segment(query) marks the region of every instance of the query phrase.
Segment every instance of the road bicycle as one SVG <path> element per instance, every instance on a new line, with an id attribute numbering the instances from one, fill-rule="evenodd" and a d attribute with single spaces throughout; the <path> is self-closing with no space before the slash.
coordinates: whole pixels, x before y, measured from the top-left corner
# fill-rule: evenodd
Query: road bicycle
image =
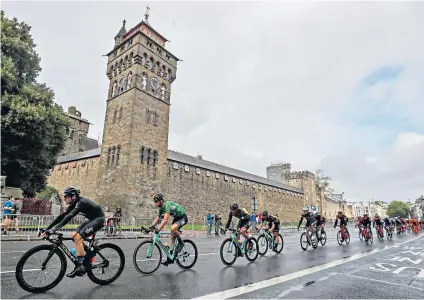
<path id="1" fill-rule="evenodd" d="M 240 234 L 238 230 L 230 229 L 226 229 L 232 232 L 231 237 L 224 240 L 221 245 L 220 250 L 220 257 L 222 261 L 225 265 L 230 266 L 234 264 L 237 258 L 246 255 L 246 259 L 251 262 L 255 261 L 257 258 L 259 253 L 258 250 L 258 242 L 254 237 L 250 237 L 242 242 L 240 240 Z M 226 253 L 231 253 L 229 261 L 224 258 L 224 254 L 228 254 Z M 249 255 L 253 254 L 253 256 Z"/>
<path id="2" fill-rule="evenodd" d="M 377 231 L 376 229 L 378 239 L 379 241 L 383 241 L 384 239 L 383 229 L 382 226 L 378 226 L 377 224 Z"/>
<path id="3" fill-rule="evenodd" d="M 313 225 L 312 223 L 309 227 L 305 227 L 305 231 L 301 234 L 300 239 L 300 244 L 301 248 L 305 251 L 307 250 L 308 246 L 312 246 L 313 249 L 316 249 L 318 246 L 318 239 Z"/>
<path id="4" fill-rule="evenodd" d="M 167 233 L 154 233 L 151 240 L 147 240 L 142 242 L 135 248 L 133 256 L 133 262 L 135 267 L 138 272 L 146 275 L 154 273 L 159 267 L 162 261 L 162 250 L 167 258 L 176 262 L 178 266 L 184 269 L 189 269 L 193 267 L 197 261 L 198 255 L 197 247 L 194 242 L 188 239 L 182 239 L 183 245 L 181 251 L 175 253 L 179 243 L 177 239 L 176 239 L 173 252 L 171 253 L 170 249 L 166 242 L 162 242 L 162 237 Z M 149 228 L 141 227 L 142 232 L 149 233 L 153 230 Z M 151 262 L 153 267 L 149 269 L 140 263 L 145 263 L 149 264 Z M 145 250 L 141 250 L 143 246 L 147 248 Z M 152 255 L 156 252 L 157 257 Z M 189 262 L 192 257 L 193 261 Z M 181 235 L 183 231 L 179 231 Z M 192 251 L 189 251 L 191 246 Z"/>
<path id="5" fill-rule="evenodd" d="M 321 230 L 321 228 L 317 228 L 316 231 L 317 238 L 318 240 L 321 244 L 323 247 L 326 243 L 327 239 L 326 232 L 324 228 L 324 226 Z"/>
<path id="6" fill-rule="evenodd" d="M 371 243 L 372 245 L 373 241 L 373 234 L 371 229 L 365 228 L 362 232 L 363 237 L 366 243 L 366 244 Z"/>
<path id="7" fill-rule="evenodd" d="M 284 241 L 282 236 L 279 232 L 278 235 L 278 241 L 276 246 L 275 242 L 275 238 L 274 233 L 269 231 L 269 229 L 264 229 L 262 234 L 259 235 L 257 239 L 258 245 L 258 254 L 262 256 L 266 254 L 268 250 L 268 248 L 271 249 L 278 254 L 283 250 L 284 245 Z M 262 251 L 261 250 L 262 245 L 264 247 Z"/>
<path id="8" fill-rule="evenodd" d="M 394 228 L 392 225 L 387 228 L 386 226 L 386 236 L 387 240 L 391 240 L 393 238 L 393 234 Z"/>
<path id="9" fill-rule="evenodd" d="M 16 279 L 20 287 L 25 290 L 32 293 L 43 293 L 55 287 L 63 278 L 67 269 L 67 261 L 66 256 L 70 259 L 73 264 L 77 265 L 78 259 L 63 242 L 73 240 L 73 237 L 63 237 L 63 233 L 56 232 L 42 239 L 49 241 L 50 245 L 43 244 L 35 247 L 27 251 L 19 260 L 16 267 Z M 90 237 L 83 241 L 85 253 L 84 262 L 83 264 L 86 269 L 86 273 L 91 281 L 100 285 L 106 285 L 115 281 L 121 274 L 125 266 L 125 255 L 119 246 L 111 243 L 100 244 L 93 233 Z M 106 252 L 111 250 L 118 254 L 119 262 L 115 273 L 111 272 L 111 260 L 106 258 Z M 50 278 L 51 282 L 39 286 L 35 286 L 29 281 L 35 277 L 34 273 L 38 271 L 45 279 Z M 59 266 L 59 274 L 46 276 L 49 273 L 47 267 L 56 267 Z M 46 252 L 42 256 L 32 263 L 29 261 L 42 252 Z M 108 279 L 99 277 L 106 274 L 113 275 Z M 42 233 L 47 230 L 40 230 L 38 236 Z M 34 280 L 41 284 L 41 280 Z M 29 274 L 28 278 L 24 277 Z"/>
<path id="10" fill-rule="evenodd" d="M 345 227 L 341 226 L 338 232 L 337 233 L 337 241 L 339 245 L 342 245 L 344 241 L 347 244 L 351 243 L 350 242 L 350 235 L 348 231 Z"/>

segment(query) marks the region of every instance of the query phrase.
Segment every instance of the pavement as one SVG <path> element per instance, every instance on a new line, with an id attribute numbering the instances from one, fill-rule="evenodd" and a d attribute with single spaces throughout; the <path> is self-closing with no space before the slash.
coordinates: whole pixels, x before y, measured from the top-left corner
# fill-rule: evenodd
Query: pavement
<path id="1" fill-rule="evenodd" d="M 226 299 L 230 298 L 261 299 L 277 298 L 286 299 L 400 299 L 423 299 L 424 285 L 424 235 L 416 236 L 409 234 L 401 236 L 395 236 L 393 240 L 380 242 L 376 239 L 371 246 L 359 241 L 357 230 L 351 229 L 351 241 L 349 245 L 338 246 L 335 231 L 327 231 L 328 240 L 325 246 L 319 246 L 314 251 L 311 247 L 306 251 L 302 251 L 299 244 L 300 232 L 283 234 L 285 246 L 280 255 L 269 251 L 264 257 L 259 257 L 254 263 L 249 263 L 244 257 L 238 258 L 233 266 L 227 267 L 220 261 L 219 248 L 224 237 L 202 238 L 193 239 L 198 248 L 199 258 L 192 270 L 182 270 L 175 264 L 168 267 L 162 266 L 152 275 L 146 276 L 137 272 L 133 265 L 132 258 L 133 252 L 140 240 L 128 239 L 115 241 L 125 253 L 126 259 L 124 272 L 114 283 L 106 286 L 98 286 L 85 277 L 70 279 L 65 277 L 55 288 L 43 294 L 32 294 L 23 290 L 17 285 L 14 272 L 17 262 L 24 252 L 37 245 L 45 243 L 38 241 L 1 241 L 1 296 L 5 299 L 99 298 L 105 299 L 116 298 L 134 299 L 147 298 L 193 298 Z M 68 272 L 72 265 L 68 262 Z"/>

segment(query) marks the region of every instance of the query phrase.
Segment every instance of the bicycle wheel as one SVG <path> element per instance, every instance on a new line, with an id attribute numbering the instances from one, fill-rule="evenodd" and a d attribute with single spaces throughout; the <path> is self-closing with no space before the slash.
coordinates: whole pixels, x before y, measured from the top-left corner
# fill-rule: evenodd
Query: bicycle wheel
<path id="1" fill-rule="evenodd" d="M 176 261 L 177 265 L 183 269 L 189 269 L 193 267 L 197 261 L 198 256 L 198 252 L 197 247 L 193 241 L 189 240 L 185 239 L 187 240 L 183 240 L 184 245 L 182 250 L 178 255 Z M 193 261 L 187 265 L 183 264 L 187 261 L 189 261 L 185 259 L 193 257 Z M 191 251 L 187 250 L 191 247 L 194 249 Z"/>
<path id="2" fill-rule="evenodd" d="M 159 267 L 161 263 L 162 259 L 162 253 L 158 245 L 153 243 L 151 240 L 149 240 L 140 243 L 134 250 L 133 259 L 133 263 L 135 267 L 138 272 L 146 275 L 151 274 L 156 271 Z M 151 268 L 144 267 L 144 263 L 148 264 L 152 263 Z M 139 253 L 138 252 L 142 247 L 146 247 Z M 140 264 L 142 266 L 139 266 L 139 262 Z"/>
<path id="3" fill-rule="evenodd" d="M 321 232 L 321 239 L 320 241 L 322 246 L 324 246 L 326 244 L 327 238 L 325 230 L 322 234 Z"/>
<path id="4" fill-rule="evenodd" d="M 309 245 L 309 242 L 307 236 L 305 232 L 304 231 L 301 235 L 300 240 L 300 245 L 303 250 L 306 251 Z"/>
<path id="5" fill-rule="evenodd" d="M 315 233 L 311 233 L 310 236 L 311 245 L 313 249 L 316 249 L 318 246 L 318 239 Z"/>
<path id="6" fill-rule="evenodd" d="M 350 242 L 350 234 L 347 230 L 346 232 L 346 236 L 345 240 L 346 244 L 349 244 Z"/>
<path id="7" fill-rule="evenodd" d="M 106 285 L 111 283 L 115 281 L 121 274 L 125 266 L 125 256 L 121 248 L 115 244 L 109 243 L 104 243 L 106 244 L 101 244 L 95 248 L 95 255 L 96 261 L 91 263 L 91 268 L 87 268 L 87 274 L 91 281 L 97 284 L 102 285 Z M 113 251 L 117 255 L 119 259 L 119 263 L 115 268 L 111 268 L 111 260 L 106 258 L 106 253 L 109 251 Z M 103 275 L 108 274 L 113 275 L 108 279 L 103 278 Z M 116 269 L 115 274 L 111 271 Z M 104 271 L 107 270 L 107 272 Z"/>
<path id="8" fill-rule="evenodd" d="M 264 234 L 263 234 L 259 236 L 257 242 L 258 240 L 258 249 L 259 255 L 263 256 L 267 253 L 268 247 L 268 241 Z"/>
<path id="9" fill-rule="evenodd" d="M 360 241 L 363 241 L 364 239 L 364 237 L 361 231 L 359 231 L 359 237 Z"/>
<path id="10" fill-rule="evenodd" d="M 222 243 L 220 249 L 220 257 L 222 261 L 225 265 L 230 266 L 234 264 L 237 258 L 238 251 L 237 246 L 233 241 L 231 238 L 226 238 Z M 229 255 L 230 259 L 231 260 L 227 260 L 224 258 L 224 254 L 231 253 L 233 252 L 234 250 L 234 254 Z"/>
<path id="11" fill-rule="evenodd" d="M 284 242 L 283 238 L 281 234 L 278 234 L 278 243 L 276 249 L 274 250 L 277 254 L 281 253 L 281 250 L 282 252 L 284 246 Z"/>
<path id="12" fill-rule="evenodd" d="M 251 237 L 246 241 L 245 247 L 247 248 L 247 245 L 249 245 L 249 243 L 253 243 L 252 249 L 247 249 L 246 254 L 246 259 L 251 262 L 255 261 L 257 258 L 259 254 L 258 249 L 258 243 L 256 239 L 257 238 Z"/>
<path id="13" fill-rule="evenodd" d="M 28 292 L 35 293 L 43 293 L 55 287 L 64 277 L 67 267 L 67 261 L 65 255 L 58 248 L 54 249 L 54 245 L 40 245 L 31 249 L 22 256 L 18 262 L 15 272 L 16 280 L 21 288 Z M 59 260 L 60 265 L 58 275 L 49 276 L 47 277 L 53 278 L 52 282 L 41 286 L 34 286 L 27 281 L 34 278 L 34 274 L 38 271 L 40 275 L 45 275 L 42 277 L 46 277 L 46 268 L 48 264 L 50 267 L 58 266 L 56 258 L 60 259 Z M 33 264 L 29 263 L 28 267 L 24 268 L 25 263 L 36 255 L 44 251 L 45 253 L 41 259 L 37 259 Z M 24 273 L 30 274 L 30 278 L 28 280 L 24 278 Z M 42 280 L 34 280 L 38 282 Z"/>
<path id="14" fill-rule="evenodd" d="M 339 230 L 337 233 L 337 241 L 339 245 L 342 245 L 343 241 L 341 232 Z"/>

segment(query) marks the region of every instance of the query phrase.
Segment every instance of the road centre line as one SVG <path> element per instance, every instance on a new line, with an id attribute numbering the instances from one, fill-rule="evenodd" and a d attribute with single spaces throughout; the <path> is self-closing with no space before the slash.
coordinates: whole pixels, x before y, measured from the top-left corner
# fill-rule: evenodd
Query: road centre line
<path id="1" fill-rule="evenodd" d="M 382 283 L 399 286 L 402 287 L 411 288 L 419 290 L 424 291 L 424 289 L 412 286 L 410 286 L 402 284 L 394 283 L 392 282 L 375 279 L 355 275 L 347 274 L 342 274 L 342 275 L 359 279 L 363 279 L 368 281 L 372 281 Z"/>
<path id="2" fill-rule="evenodd" d="M 399 246 L 416 240 L 422 238 L 422 236 L 420 236 L 410 240 L 394 245 L 376 249 L 366 252 L 356 254 L 349 257 L 338 260 L 302 270 L 281 276 L 232 289 L 227 290 L 206 295 L 194 299 L 227 299 L 258 290 L 282 283 L 291 280 L 308 275 L 321 271 L 347 263 L 365 257 L 369 256 L 376 253 L 390 249 L 399 247 Z"/>

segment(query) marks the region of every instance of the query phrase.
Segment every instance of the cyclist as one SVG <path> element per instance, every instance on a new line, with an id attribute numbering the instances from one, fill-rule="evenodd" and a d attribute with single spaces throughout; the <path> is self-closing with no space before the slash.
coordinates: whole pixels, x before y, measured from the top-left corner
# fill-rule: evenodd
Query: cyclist
<path id="1" fill-rule="evenodd" d="M 66 211 L 58 216 L 46 229 L 42 236 L 43 238 L 50 234 L 54 234 L 54 232 L 62 227 L 70 221 L 74 217 L 80 213 L 86 217 L 80 226 L 71 234 L 76 244 L 76 250 L 78 261 L 73 271 L 66 276 L 71 278 L 84 275 L 86 271 L 84 264 L 84 249 L 83 240 L 103 228 L 105 221 L 105 216 L 102 208 L 93 201 L 87 198 L 80 197 L 80 190 L 73 187 L 69 187 L 64 190 L 64 196 L 65 202 L 69 205 Z"/>
<path id="2" fill-rule="evenodd" d="M 316 221 L 314 217 L 314 216 L 309 209 L 310 208 L 304 207 L 302 211 L 301 218 L 298 224 L 297 229 L 299 230 L 301 224 L 302 224 L 304 217 L 306 220 L 306 227 L 308 227 L 312 225 L 313 223 L 314 225 Z"/>
<path id="3" fill-rule="evenodd" d="M 361 227 L 362 225 L 363 230 L 362 232 L 364 233 L 366 229 L 369 230 L 367 231 L 368 235 L 372 234 L 371 227 L 371 221 L 368 215 L 369 214 L 364 214 L 362 220 L 360 224 Z"/>
<path id="4" fill-rule="evenodd" d="M 156 217 L 151 225 L 151 229 L 156 231 L 156 233 L 160 232 L 167 224 L 170 216 L 174 218 L 171 227 L 171 242 L 170 251 L 172 254 L 176 238 L 178 240 L 178 244 L 175 250 L 177 255 L 183 248 L 183 242 L 180 234 L 178 230 L 188 223 L 188 219 L 184 208 L 181 206 L 173 202 L 164 200 L 164 196 L 160 193 L 157 193 L 152 196 L 156 206 L 159 208 L 157 217 Z M 167 257 L 167 261 L 161 264 L 167 266 L 175 261 Z M 155 227 L 163 216 L 163 220 L 156 230 Z"/>
<path id="5" fill-rule="evenodd" d="M 319 228 L 321 230 L 321 234 L 324 233 L 325 229 L 325 223 L 326 219 L 318 212 L 314 217 L 314 218 L 316 222 L 316 232 L 318 237 L 318 232 Z M 322 239 L 321 235 L 319 238 L 320 239 Z"/>
<path id="6" fill-rule="evenodd" d="M 240 234 L 244 236 L 246 240 L 249 238 L 249 233 L 250 235 L 252 231 L 251 226 L 251 217 L 247 210 L 243 208 L 241 210 L 239 207 L 237 203 L 233 203 L 230 207 L 230 211 L 229 213 L 227 222 L 225 227 L 225 231 L 229 229 L 232 219 L 233 216 L 239 219 L 238 226 L 237 224 L 237 229 L 240 229 Z M 250 248 L 253 245 L 249 245 Z"/>
<path id="7" fill-rule="evenodd" d="M 275 242 L 273 251 L 277 249 L 278 241 L 278 235 L 280 228 L 280 222 L 277 216 L 269 215 L 267 211 L 265 209 L 262 213 L 262 221 L 258 229 L 258 230 L 262 229 L 264 222 L 268 222 L 267 227 L 270 231 L 274 233 L 274 242 Z"/>
<path id="8" fill-rule="evenodd" d="M 348 232 L 347 225 L 348 219 L 346 215 L 341 211 L 339 211 L 336 217 L 336 219 L 334 224 L 334 228 L 336 228 L 338 221 L 339 219 L 340 221 L 340 228 L 342 228 Z"/>
<path id="9" fill-rule="evenodd" d="M 398 218 L 402 226 L 401 229 L 402 232 L 406 231 L 407 227 L 407 223 L 404 219 L 399 216 Z"/>
<path id="10" fill-rule="evenodd" d="M 379 234 L 379 228 L 382 228 L 382 221 L 379 215 L 377 214 L 379 213 L 376 213 L 373 220 L 373 226 L 376 230 L 377 234 Z M 382 230 L 381 235 L 381 237 L 384 237 L 384 234 Z"/>
<path id="11" fill-rule="evenodd" d="M 387 217 L 385 217 L 383 221 L 384 223 L 384 227 L 386 231 L 389 231 L 391 226 L 393 226 L 393 222 Z"/>

